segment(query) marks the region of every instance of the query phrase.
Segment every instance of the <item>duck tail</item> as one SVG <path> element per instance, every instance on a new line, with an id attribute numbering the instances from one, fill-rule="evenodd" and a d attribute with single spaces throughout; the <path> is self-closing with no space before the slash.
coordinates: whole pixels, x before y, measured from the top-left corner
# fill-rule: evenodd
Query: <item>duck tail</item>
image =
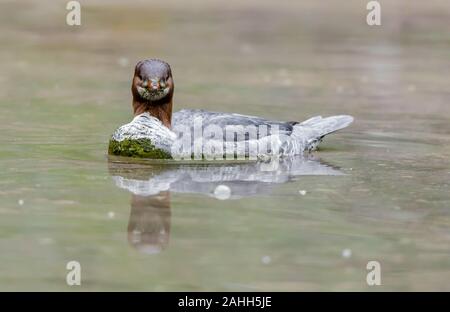
<path id="1" fill-rule="evenodd" d="M 337 115 L 339 116 L 334 116 L 323 118 L 320 116 L 313 117 L 294 126 L 293 136 L 295 136 L 303 141 L 304 145 L 304 149 L 310 151 L 315 150 L 319 144 L 325 136 L 346 127 L 352 123 L 354 119 L 352 116 L 346 115 Z"/>

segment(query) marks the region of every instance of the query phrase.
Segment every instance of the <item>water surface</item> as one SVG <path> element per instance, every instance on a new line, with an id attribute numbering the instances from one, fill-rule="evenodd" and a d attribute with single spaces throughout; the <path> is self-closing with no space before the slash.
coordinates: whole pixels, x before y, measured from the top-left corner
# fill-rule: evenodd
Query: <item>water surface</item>
<path id="1" fill-rule="evenodd" d="M 2 1 L 0 13 L 0 85 L 0 251 L 0 290 L 244 290 L 334 290 L 449 290 L 450 268 L 450 93 L 448 74 L 450 67 L 450 5 L 445 1 L 404 1 L 383 5 L 383 25 L 374 29 L 365 24 L 365 6 L 359 1 L 304 1 L 300 4 L 264 1 L 215 3 L 197 0 L 187 5 L 181 1 L 153 2 L 90 1 L 83 5 L 82 27 L 73 29 L 65 25 L 65 1 Z M 314 115 L 351 114 L 357 119 L 351 127 L 327 138 L 309 162 L 326 171 L 325 175 L 312 170 L 257 179 L 242 181 L 224 173 L 210 182 L 221 166 L 157 164 L 116 165 L 106 155 L 108 139 L 115 128 L 131 119 L 131 77 L 134 63 L 144 57 L 162 57 L 172 65 L 176 85 L 174 109 L 199 108 L 256 115 L 281 120 L 303 120 Z M 143 189 L 148 191 L 148 180 L 171 177 L 158 194 L 137 194 L 117 184 L 116 177 L 144 182 Z M 366 283 L 366 263 L 372 259 L 382 263 L 382 287 L 369 287 Z M 82 287 L 66 286 L 66 262 L 78 260 L 82 267 Z M 248 165 L 226 164 L 231 172 L 260 172 Z"/>

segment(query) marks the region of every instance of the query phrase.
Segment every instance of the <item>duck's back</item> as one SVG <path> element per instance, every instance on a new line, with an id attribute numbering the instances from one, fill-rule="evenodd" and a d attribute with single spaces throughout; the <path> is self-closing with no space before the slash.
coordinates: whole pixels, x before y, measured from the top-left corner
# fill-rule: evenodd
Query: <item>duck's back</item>
<path id="1" fill-rule="evenodd" d="M 275 133 L 280 134 L 289 135 L 292 133 L 294 126 L 298 122 L 285 122 L 269 120 L 260 117 L 231 113 L 212 112 L 199 109 L 192 110 L 188 109 L 183 109 L 173 114 L 172 123 L 174 132 L 181 132 L 189 129 L 193 131 L 195 125 L 204 129 L 210 126 L 216 126 L 224 130 L 232 132 L 238 127 L 244 127 L 244 130 L 248 130 L 252 128 L 256 130 L 257 138 L 261 138 Z M 245 139 L 248 140 L 248 131 L 246 131 Z"/>

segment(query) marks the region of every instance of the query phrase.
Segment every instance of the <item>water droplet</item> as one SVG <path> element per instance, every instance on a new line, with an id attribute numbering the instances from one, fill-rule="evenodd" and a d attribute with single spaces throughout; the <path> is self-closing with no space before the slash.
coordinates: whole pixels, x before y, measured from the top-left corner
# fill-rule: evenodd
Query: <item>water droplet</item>
<path id="1" fill-rule="evenodd" d="M 216 199 L 223 200 L 229 199 L 231 195 L 231 190 L 228 186 L 224 185 L 219 185 L 215 188 L 214 193 L 214 195 Z"/>
<path id="2" fill-rule="evenodd" d="M 343 249 L 342 252 L 342 257 L 347 259 L 351 257 L 352 255 L 352 250 L 347 248 L 345 249 Z"/>
<path id="3" fill-rule="evenodd" d="M 267 255 L 265 257 L 264 255 L 261 259 L 261 262 L 266 265 L 270 264 L 271 262 L 271 257 Z"/>

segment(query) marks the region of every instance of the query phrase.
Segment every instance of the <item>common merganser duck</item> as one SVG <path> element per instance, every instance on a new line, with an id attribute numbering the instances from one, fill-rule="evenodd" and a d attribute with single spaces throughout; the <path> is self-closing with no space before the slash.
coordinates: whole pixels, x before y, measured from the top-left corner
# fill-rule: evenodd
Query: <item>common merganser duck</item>
<path id="1" fill-rule="evenodd" d="M 172 72 L 169 64 L 161 60 L 155 59 L 149 59 L 138 62 L 135 69 L 131 87 L 133 98 L 134 119 L 129 123 L 118 128 L 111 137 L 109 148 L 109 154 L 125 156 L 153 158 L 204 158 L 223 159 L 230 155 L 236 158 L 254 156 L 258 158 L 297 155 L 314 150 L 326 135 L 346 127 L 353 121 L 353 117 L 346 115 L 335 116 L 324 118 L 320 116 L 314 117 L 302 122 L 287 122 L 267 120 L 263 118 L 232 113 L 224 113 L 185 109 L 172 114 L 174 87 Z"/>

